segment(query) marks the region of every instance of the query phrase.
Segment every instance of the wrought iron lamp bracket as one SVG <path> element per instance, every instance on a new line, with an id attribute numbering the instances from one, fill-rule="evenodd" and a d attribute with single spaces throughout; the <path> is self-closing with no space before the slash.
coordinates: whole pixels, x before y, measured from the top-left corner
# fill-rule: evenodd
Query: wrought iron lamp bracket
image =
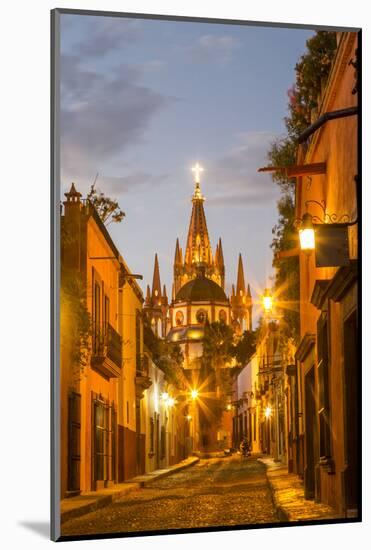
<path id="1" fill-rule="evenodd" d="M 323 213 L 323 217 L 315 215 L 310 215 L 311 219 L 314 224 L 328 224 L 342 226 L 348 226 L 355 225 L 358 221 L 358 216 L 352 221 L 349 214 L 345 214 L 339 215 L 335 213 L 331 213 L 331 214 L 326 211 L 325 201 L 307 200 L 305 203 L 306 209 L 306 213 L 309 214 L 308 208 L 309 204 L 315 204 L 320 207 Z M 294 223 L 293 221 L 295 229 L 300 229 L 303 222 L 303 218 L 295 218 Z"/>

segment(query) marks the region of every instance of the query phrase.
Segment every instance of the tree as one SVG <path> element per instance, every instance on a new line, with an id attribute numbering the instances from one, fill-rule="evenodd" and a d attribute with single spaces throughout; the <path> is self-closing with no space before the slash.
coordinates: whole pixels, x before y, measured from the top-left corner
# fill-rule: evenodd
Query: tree
<path id="1" fill-rule="evenodd" d="M 106 226 L 113 222 L 118 223 L 122 221 L 125 216 L 125 214 L 120 208 L 118 201 L 106 196 L 103 192 L 99 191 L 99 193 L 95 187 L 93 183 L 87 196 L 87 200 L 93 205 L 102 221 Z"/>
<path id="2" fill-rule="evenodd" d="M 293 87 L 288 91 L 289 99 L 289 116 L 285 118 L 286 125 L 289 137 L 295 140 L 298 136 L 311 122 L 311 113 L 313 109 L 318 107 L 318 97 L 326 81 L 329 74 L 336 49 L 336 32 L 319 31 L 306 42 L 307 51 L 301 57 L 295 67 L 296 77 L 296 81 Z"/>
<path id="3" fill-rule="evenodd" d="M 206 322 L 204 331 L 203 348 L 203 363 L 215 369 L 219 369 L 225 367 L 232 360 L 234 352 L 234 334 L 232 328 L 224 323 L 219 321 L 211 323 Z"/>
<path id="4" fill-rule="evenodd" d="M 319 31 L 306 42 L 307 50 L 301 57 L 295 67 L 296 79 L 295 83 L 288 91 L 289 102 L 288 107 L 288 115 L 285 119 L 287 135 L 272 143 L 267 155 L 272 166 L 291 166 L 295 164 L 297 152 L 297 138 L 311 123 L 312 110 L 318 107 L 318 97 L 327 79 L 336 49 L 336 32 Z M 283 320 L 288 328 L 288 336 L 293 337 L 297 342 L 299 335 L 299 313 L 298 309 L 299 293 L 299 268 L 298 257 L 289 257 L 282 259 L 278 259 L 278 252 L 291 249 L 299 246 L 297 233 L 294 229 L 295 207 L 295 179 L 289 178 L 282 172 L 272 173 L 272 180 L 280 186 L 281 196 L 277 203 L 278 220 L 272 230 L 273 238 L 271 246 L 274 253 L 273 265 L 276 269 L 275 286 L 278 301 L 286 302 L 286 307 L 282 310 Z"/>
<path id="5" fill-rule="evenodd" d="M 241 337 L 235 345 L 234 349 L 234 353 L 238 365 L 243 366 L 247 364 L 255 352 L 256 348 L 256 335 L 255 331 L 245 331 Z"/>
<path id="6" fill-rule="evenodd" d="M 61 350 L 65 349 L 69 357 L 69 364 L 72 370 L 73 375 L 76 381 L 80 380 L 81 376 L 87 363 L 91 347 L 90 341 L 91 331 L 91 319 L 87 307 L 85 289 L 79 273 L 62 269 L 61 278 L 61 299 L 60 303 L 61 311 L 61 326 L 60 330 L 61 342 Z"/>
<path id="7" fill-rule="evenodd" d="M 153 331 L 150 325 L 148 318 L 145 315 L 143 325 L 143 332 L 144 344 L 150 352 L 154 363 L 165 373 L 166 380 L 179 389 L 185 389 L 188 383 L 183 369 L 184 357 L 183 353 L 179 344 L 175 342 L 169 342 L 158 337 Z"/>
<path id="8" fill-rule="evenodd" d="M 203 417 L 203 423 L 204 427 L 214 422 L 218 425 L 221 420 L 222 414 L 225 409 L 232 390 L 232 383 L 231 368 L 227 367 L 233 359 L 235 353 L 234 344 L 234 333 L 232 328 L 224 323 L 219 321 L 211 323 L 206 322 L 204 330 L 203 349 L 203 353 L 200 374 L 203 385 L 203 391 L 209 394 L 213 392 L 217 392 L 218 398 L 213 398 L 210 396 L 203 399 L 207 402 L 208 409 L 212 412 L 213 418 Z"/>

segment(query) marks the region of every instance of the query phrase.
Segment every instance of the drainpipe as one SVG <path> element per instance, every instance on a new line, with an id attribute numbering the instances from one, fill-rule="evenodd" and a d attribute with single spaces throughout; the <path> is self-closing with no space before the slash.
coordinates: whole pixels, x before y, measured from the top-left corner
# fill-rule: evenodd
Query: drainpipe
<path id="1" fill-rule="evenodd" d="M 329 112 L 327 112 L 322 115 L 311 125 L 299 135 L 298 140 L 299 144 L 304 142 L 316 131 L 328 121 L 345 117 L 357 115 L 358 113 L 358 107 L 356 106 Z"/>

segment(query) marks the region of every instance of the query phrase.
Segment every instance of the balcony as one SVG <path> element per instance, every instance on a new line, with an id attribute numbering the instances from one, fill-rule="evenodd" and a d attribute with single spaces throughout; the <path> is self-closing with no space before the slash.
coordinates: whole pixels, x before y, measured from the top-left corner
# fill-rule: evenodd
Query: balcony
<path id="1" fill-rule="evenodd" d="M 98 372 L 107 379 L 119 377 L 121 373 L 122 359 L 122 341 L 121 337 L 111 325 L 107 324 L 105 328 L 99 327 L 94 327 L 93 332 L 93 340 L 91 364 L 92 368 Z"/>
<path id="2" fill-rule="evenodd" d="M 141 400 L 144 396 L 144 391 L 152 385 L 152 381 L 149 376 L 149 360 L 146 355 L 140 356 L 138 355 L 136 359 L 136 376 L 135 380 L 136 388 L 136 396 Z"/>

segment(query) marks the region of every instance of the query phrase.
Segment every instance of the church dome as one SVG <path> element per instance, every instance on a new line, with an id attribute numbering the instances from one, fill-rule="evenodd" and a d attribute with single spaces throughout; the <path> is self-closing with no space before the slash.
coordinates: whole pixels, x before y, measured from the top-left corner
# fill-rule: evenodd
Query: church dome
<path id="1" fill-rule="evenodd" d="M 228 299 L 222 287 L 210 279 L 204 276 L 198 276 L 194 279 L 193 279 L 180 288 L 175 298 L 175 301 L 198 302 L 206 301 L 217 302 L 228 302 Z"/>

